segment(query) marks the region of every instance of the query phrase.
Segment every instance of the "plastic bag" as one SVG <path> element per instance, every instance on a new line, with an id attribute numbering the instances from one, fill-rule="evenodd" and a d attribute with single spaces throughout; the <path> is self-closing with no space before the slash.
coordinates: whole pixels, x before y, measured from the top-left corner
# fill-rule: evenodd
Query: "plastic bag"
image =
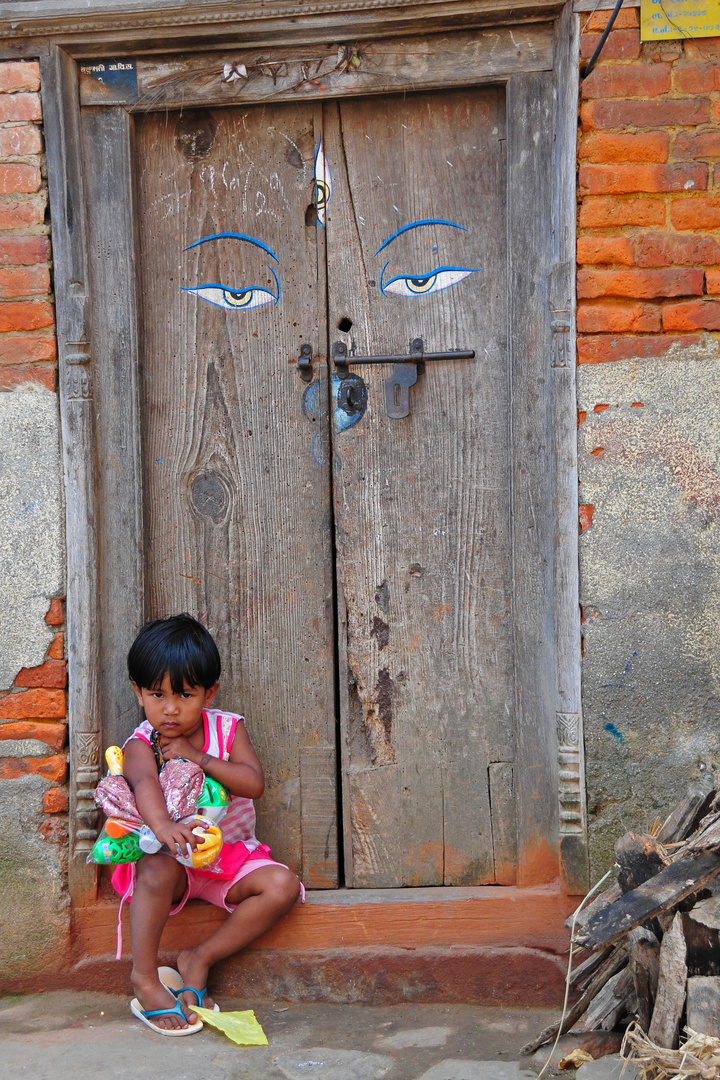
<path id="1" fill-rule="evenodd" d="M 269 1045 L 266 1035 L 252 1010 L 233 1012 L 216 1012 L 193 1004 L 190 1008 L 195 1013 L 206 1023 L 222 1032 L 238 1046 L 265 1046 Z"/>

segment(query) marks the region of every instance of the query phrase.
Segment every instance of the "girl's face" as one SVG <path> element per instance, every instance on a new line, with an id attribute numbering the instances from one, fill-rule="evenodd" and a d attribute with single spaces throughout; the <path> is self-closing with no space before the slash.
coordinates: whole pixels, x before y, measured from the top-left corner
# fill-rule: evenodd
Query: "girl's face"
<path id="1" fill-rule="evenodd" d="M 210 705 L 218 689 L 218 683 L 207 690 L 201 686 L 191 687 L 185 682 L 182 693 L 177 694 L 172 689 L 169 674 L 166 673 L 159 687 L 154 689 L 141 688 L 132 683 L 139 703 L 144 710 L 147 719 L 153 728 L 168 739 L 182 737 L 189 738 L 200 729 L 202 722 L 202 710 Z"/>

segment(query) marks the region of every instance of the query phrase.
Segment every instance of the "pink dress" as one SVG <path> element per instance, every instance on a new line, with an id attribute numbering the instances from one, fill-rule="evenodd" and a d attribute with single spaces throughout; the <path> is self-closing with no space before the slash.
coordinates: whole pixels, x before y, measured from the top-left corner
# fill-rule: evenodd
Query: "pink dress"
<path id="1" fill-rule="evenodd" d="M 200 899 L 231 912 L 237 905 L 227 902 L 226 897 L 229 890 L 247 875 L 262 867 L 275 865 L 286 866 L 270 858 L 270 849 L 258 841 L 255 835 L 256 816 L 253 799 L 230 795 L 228 811 L 221 824 L 224 844 L 232 844 L 234 856 L 241 863 L 231 878 L 216 878 L 208 871 L 199 871 L 186 867 L 187 887 L 181 901 L 170 910 L 170 916 L 182 910 L 189 899 Z M 238 724 L 245 722 L 243 716 L 214 710 L 203 710 L 204 738 L 202 752 L 223 760 L 228 760 Z M 116 866 L 111 878 L 112 885 L 121 898 L 118 919 L 116 959 L 120 959 L 122 954 L 122 908 L 124 903 L 131 900 L 137 879 L 136 863 L 126 863 Z M 151 738 L 154 728 L 144 719 L 123 745 L 123 749 L 131 739 L 138 738 L 152 746 Z M 301 883 L 301 901 L 305 902 L 304 888 Z"/>

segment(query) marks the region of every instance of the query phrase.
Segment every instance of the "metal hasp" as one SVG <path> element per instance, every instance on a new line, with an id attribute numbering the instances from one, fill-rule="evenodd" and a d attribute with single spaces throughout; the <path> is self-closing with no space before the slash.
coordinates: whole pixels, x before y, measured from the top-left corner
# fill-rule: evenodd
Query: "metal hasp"
<path id="1" fill-rule="evenodd" d="M 298 371 L 300 378 L 307 382 L 311 382 L 313 377 L 312 364 L 312 347 L 308 342 L 300 346 L 300 354 L 297 361 Z"/>
<path id="2" fill-rule="evenodd" d="M 393 372 L 385 381 L 387 417 L 398 419 L 408 416 L 410 412 L 409 388 L 416 383 L 418 376 L 418 364 L 429 361 L 471 359 L 475 358 L 475 350 L 456 350 L 444 352 L 425 353 L 423 339 L 417 338 L 411 342 L 409 356 L 393 355 L 364 356 L 348 355 L 347 347 L 344 342 L 333 343 L 331 355 L 339 375 L 343 377 L 348 365 L 393 363 Z"/>

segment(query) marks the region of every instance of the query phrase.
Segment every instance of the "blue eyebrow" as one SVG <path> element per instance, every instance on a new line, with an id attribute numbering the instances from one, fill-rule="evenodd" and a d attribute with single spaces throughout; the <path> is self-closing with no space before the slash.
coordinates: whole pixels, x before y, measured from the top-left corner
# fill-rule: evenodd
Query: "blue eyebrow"
<path id="1" fill-rule="evenodd" d="M 375 255 L 379 254 L 384 248 L 400 235 L 411 229 L 423 226 L 437 224 L 450 226 L 459 229 L 463 231 L 467 231 L 466 227 L 457 224 L 443 219 L 424 219 L 406 225 L 396 231 L 388 238 L 384 242 L 376 251 Z"/>
<path id="2" fill-rule="evenodd" d="M 232 232 L 225 232 L 203 238 L 187 246 L 184 250 L 186 251 L 205 242 L 212 241 L 223 238 L 232 238 L 247 242 L 262 249 L 274 259 L 279 262 L 278 258 L 272 250 L 259 240 L 249 236 Z"/>

